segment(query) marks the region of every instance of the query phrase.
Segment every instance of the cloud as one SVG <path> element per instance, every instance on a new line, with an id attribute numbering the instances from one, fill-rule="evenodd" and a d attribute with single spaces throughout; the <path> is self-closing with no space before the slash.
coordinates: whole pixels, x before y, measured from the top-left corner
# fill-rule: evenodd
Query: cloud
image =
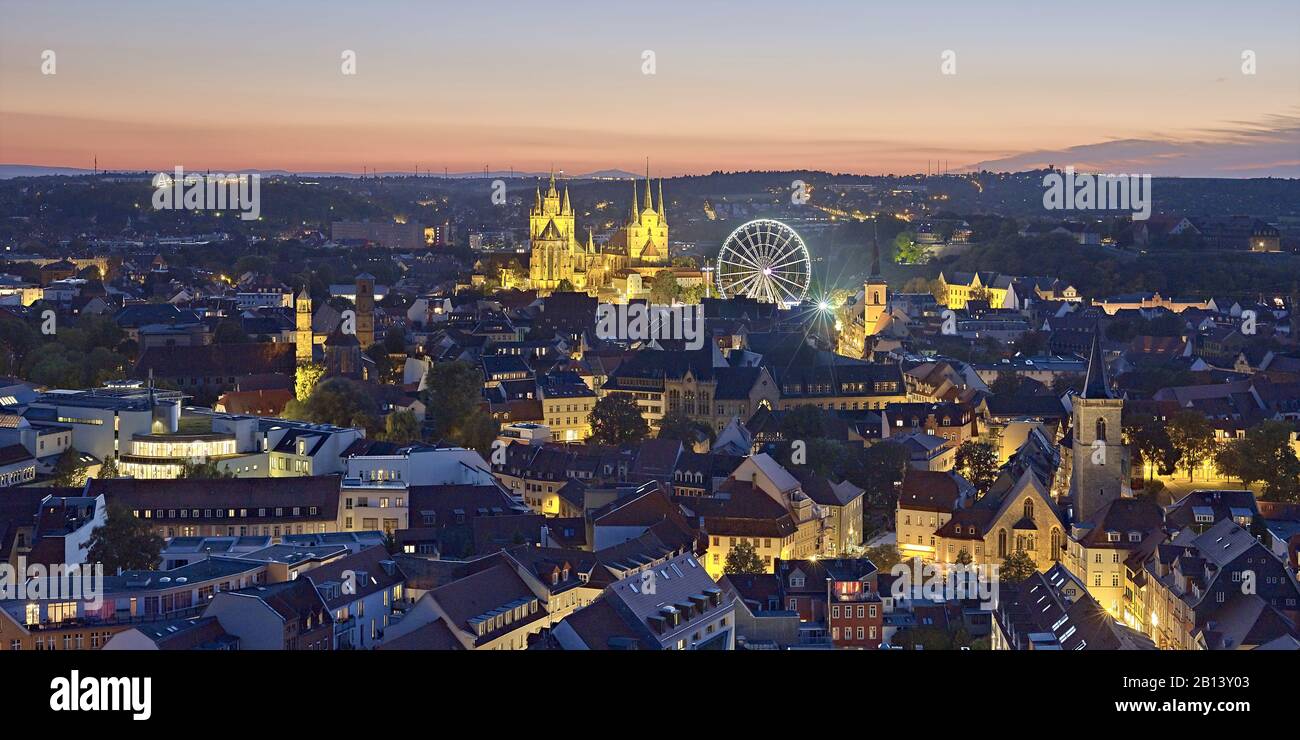
<path id="1" fill-rule="evenodd" d="M 1158 176 L 1205 177 L 1300 177 L 1300 114 L 1275 114 L 1257 122 L 1232 121 L 1219 128 L 1203 130 L 1183 138 L 1163 137 L 1121 139 L 1054 150 L 1038 150 L 978 163 L 972 168 L 998 171 L 1015 171 L 1042 167 L 1050 164 L 1059 167 L 1072 166 L 1081 171 L 1152 174 Z"/>

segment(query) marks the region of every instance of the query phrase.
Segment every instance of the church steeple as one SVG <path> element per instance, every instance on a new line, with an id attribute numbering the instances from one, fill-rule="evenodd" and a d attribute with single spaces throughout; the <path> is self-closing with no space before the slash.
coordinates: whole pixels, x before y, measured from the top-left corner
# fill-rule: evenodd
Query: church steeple
<path id="1" fill-rule="evenodd" d="M 658 198 L 659 202 L 658 211 L 659 218 L 661 223 L 666 223 L 665 204 L 662 188 L 662 177 L 658 184 Z"/>
<path id="2" fill-rule="evenodd" d="M 552 167 L 550 173 L 548 195 L 548 197 L 557 197 L 558 195 L 556 183 L 554 167 Z"/>
<path id="3" fill-rule="evenodd" d="M 562 210 L 562 214 L 566 215 L 570 215 L 572 211 L 570 202 L 569 191 L 567 184 L 564 190 Z"/>
<path id="4" fill-rule="evenodd" d="M 633 195 L 630 213 L 629 216 L 629 224 L 633 224 L 639 222 L 637 205 L 638 203 L 638 193 L 636 180 L 633 178 Z"/>
<path id="5" fill-rule="evenodd" d="M 881 273 L 880 268 L 880 258 L 878 236 L 875 219 L 873 219 L 872 259 L 871 268 L 869 277 L 874 278 L 879 278 Z"/>
<path id="6" fill-rule="evenodd" d="M 654 210 L 652 195 L 652 187 L 650 177 L 649 163 L 647 159 L 646 176 L 646 192 L 643 210 Z"/>
<path id="7" fill-rule="evenodd" d="M 1109 388 L 1106 376 L 1105 365 L 1100 348 L 1100 327 L 1095 325 L 1090 350 L 1084 386 L 1081 397 L 1089 399 L 1110 399 L 1114 398 Z"/>

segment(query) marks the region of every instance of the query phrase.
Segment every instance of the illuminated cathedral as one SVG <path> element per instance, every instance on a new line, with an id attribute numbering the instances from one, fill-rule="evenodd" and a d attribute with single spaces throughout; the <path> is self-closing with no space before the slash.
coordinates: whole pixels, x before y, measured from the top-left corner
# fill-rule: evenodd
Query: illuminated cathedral
<path id="1" fill-rule="evenodd" d="M 639 289 L 641 276 L 651 276 L 669 265 L 668 228 L 661 180 L 656 207 L 648 171 L 643 202 L 638 204 L 639 192 L 635 180 L 629 220 L 604 244 L 597 246 L 589 229 L 583 239 L 577 232 L 576 218 L 567 187 L 560 194 L 553 172 L 545 195 L 538 187 L 529 219 L 531 254 L 529 268 L 529 286 L 545 295 L 557 289 L 566 280 L 573 290 L 593 294 L 616 292 L 624 296 Z"/>

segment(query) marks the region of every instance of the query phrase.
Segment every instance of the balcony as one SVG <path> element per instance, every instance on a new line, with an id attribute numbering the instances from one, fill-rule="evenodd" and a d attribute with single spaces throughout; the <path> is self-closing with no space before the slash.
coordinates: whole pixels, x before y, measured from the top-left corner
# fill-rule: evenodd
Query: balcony
<path id="1" fill-rule="evenodd" d="M 133 625 L 201 616 L 206 604 L 160 613 L 130 615 L 125 612 L 117 612 L 113 617 L 107 618 L 96 616 L 81 616 L 56 622 L 44 621 L 37 624 L 24 625 L 32 633 L 112 626 Z"/>

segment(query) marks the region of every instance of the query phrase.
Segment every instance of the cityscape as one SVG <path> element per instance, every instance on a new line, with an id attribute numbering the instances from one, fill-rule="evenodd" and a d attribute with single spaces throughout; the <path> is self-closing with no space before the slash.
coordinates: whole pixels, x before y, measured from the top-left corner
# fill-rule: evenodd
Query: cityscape
<path id="1" fill-rule="evenodd" d="M 125 3 L 117 15 L 3 2 L 0 62 L 0 652 L 333 651 L 387 653 L 483 651 L 945 652 L 960 660 L 1020 651 L 1300 651 L 1300 70 L 1295 7 L 1264 2 L 1245 23 L 1224 8 L 1193 2 L 1150 44 L 1149 87 L 1133 88 L 1109 59 L 1089 72 L 1017 67 L 1011 44 L 1032 57 L 1049 25 L 1056 44 L 1112 25 L 1106 11 L 1056 10 L 1030 21 L 1008 3 L 918 11 L 881 8 L 870 48 L 833 52 L 859 8 L 757 6 L 740 17 L 670 2 L 639 26 L 631 9 L 509 7 L 508 18 L 479 9 L 335 6 L 329 20 L 296 1 L 266 11 L 262 29 L 203 10 Z M 515 47 L 576 23 L 592 48 L 531 55 Z M 74 673 L 51 684 L 50 708 L 83 709 L 98 689 Z M 258 41 L 218 72 L 208 58 L 225 34 Z M 1129 691 L 1157 688 L 1125 658 L 1112 661 Z M 184 46 L 150 36 L 169 22 L 197 30 Z M 417 50 L 408 29 L 427 20 L 447 33 Z M 728 22 L 738 31 L 709 51 L 701 27 Z M 982 12 L 1005 28 L 957 28 Z M 175 62 L 148 72 L 145 49 Z M 852 68 L 881 55 L 899 69 Z M 1231 700 L 1232 681 L 1206 687 Z M 1252 711 L 1229 701 L 1204 711 Z"/>

